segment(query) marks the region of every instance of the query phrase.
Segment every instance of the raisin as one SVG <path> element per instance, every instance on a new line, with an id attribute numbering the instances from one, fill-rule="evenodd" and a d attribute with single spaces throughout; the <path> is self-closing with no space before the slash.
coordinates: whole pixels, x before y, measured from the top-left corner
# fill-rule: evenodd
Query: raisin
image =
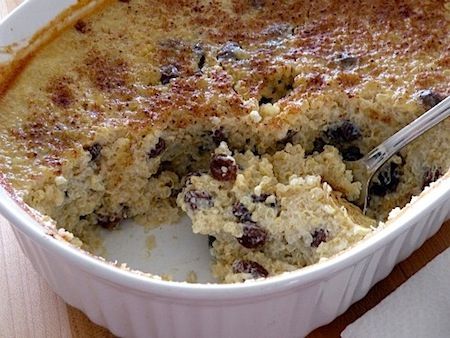
<path id="1" fill-rule="evenodd" d="M 213 130 L 212 135 L 212 139 L 216 146 L 219 146 L 221 142 L 226 141 L 227 141 L 227 137 L 222 126 L 220 128 Z"/>
<path id="2" fill-rule="evenodd" d="M 423 179 L 422 189 L 423 189 L 427 186 L 428 186 L 433 182 L 440 178 L 443 174 L 441 170 L 441 168 L 435 168 L 429 168 L 424 172 Z"/>
<path id="3" fill-rule="evenodd" d="M 211 174 L 213 178 L 219 181 L 235 181 L 237 174 L 237 170 L 238 168 L 234 159 L 229 156 L 223 155 L 215 155 L 212 159 L 210 164 L 210 168 Z"/>
<path id="4" fill-rule="evenodd" d="M 131 1 L 129 0 L 118 0 L 119 2 L 128 3 Z"/>
<path id="5" fill-rule="evenodd" d="M 258 195 L 254 194 L 250 197 L 252 197 L 252 201 L 255 203 L 261 203 L 266 201 L 266 199 L 271 195 L 267 194 L 262 194 Z"/>
<path id="6" fill-rule="evenodd" d="M 424 90 L 420 92 L 419 92 L 418 96 L 424 107 L 428 110 L 435 106 L 443 100 L 445 99 L 445 96 L 441 94 L 428 89 L 429 90 Z"/>
<path id="7" fill-rule="evenodd" d="M 166 148 L 166 143 L 164 139 L 163 138 L 159 138 L 159 139 L 155 146 L 152 150 L 149 151 L 148 156 L 150 159 L 159 156 Z"/>
<path id="8" fill-rule="evenodd" d="M 378 175 L 377 175 L 370 188 L 370 193 L 374 195 L 382 197 L 389 193 L 394 192 L 397 188 L 400 181 L 401 171 L 399 165 L 393 162 L 391 162 L 382 168 Z"/>
<path id="9" fill-rule="evenodd" d="M 184 199 L 185 203 L 189 204 L 189 205 L 192 210 L 196 210 L 200 208 L 209 208 L 213 206 L 214 204 L 212 198 L 212 197 L 208 192 L 200 191 L 189 191 L 185 193 Z"/>
<path id="10" fill-rule="evenodd" d="M 232 214 L 241 222 L 251 222 L 251 214 L 249 210 L 245 207 L 245 205 L 239 202 L 238 202 L 233 205 Z"/>
<path id="11" fill-rule="evenodd" d="M 102 147 L 99 143 L 95 143 L 85 148 L 84 149 L 90 153 L 91 157 L 91 161 L 95 161 L 100 158 Z"/>
<path id="12" fill-rule="evenodd" d="M 236 53 L 242 48 L 239 44 L 235 42 L 230 41 L 226 43 L 225 43 L 222 47 L 217 54 L 217 60 L 221 61 L 226 60 L 237 60 L 238 58 L 237 54 Z"/>
<path id="13" fill-rule="evenodd" d="M 264 96 L 263 95 L 259 101 L 259 106 L 264 105 L 262 104 L 272 103 L 272 99 L 270 98 L 268 98 Z"/>
<path id="14" fill-rule="evenodd" d="M 180 73 L 177 67 L 173 65 L 164 65 L 166 66 L 162 66 L 160 70 L 161 76 L 160 80 L 163 85 L 165 85 L 169 83 L 171 79 L 172 79 L 176 78 L 180 76 Z"/>
<path id="15" fill-rule="evenodd" d="M 246 273 L 251 274 L 253 278 L 257 279 L 262 277 L 266 278 L 269 274 L 267 270 L 262 266 L 260 264 L 253 261 L 247 260 L 237 260 L 233 263 L 232 267 L 233 273 Z"/>
<path id="16" fill-rule="evenodd" d="M 252 201 L 255 203 L 262 203 L 266 202 L 267 198 L 271 196 L 271 194 L 264 194 L 256 195 L 254 194 L 250 197 L 252 197 Z M 273 208 L 277 207 L 277 203 L 276 202 L 272 202 L 268 204 L 270 205 L 269 206 Z"/>
<path id="17" fill-rule="evenodd" d="M 172 167 L 172 162 L 170 161 L 161 161 L 161 162 L 156 173 L 152 176 L 157 177 L 159 177 L 162 173 L 171 169 Z"/>
<path id="18" fill-rule="evenodd" d="M 101 215 L 97 215 L 97 224 L 103 228 L 110 230 L 114 229 L 123 218 L 116 215 L 111 216 Z"/>
<path id="19" fill-rule="evenodd" d="M 343 52 L 337 56 L 336 61 L 341 67 L 346 69 L 351 68 L 357 65 L 358 61 L 358 58 L 349 54 L 345 52 Z"/>
<path id="20" fill-rule="evenodd" d="M 211 249 L 213 247 L 213 243 L 216 241 L 216 237 L 209 235 L 208 236 L 208 245 Z"/>
<path id="21" fill-rule="evenodd" d="M 82 20 L 79 20 L 75 23 L 74 27 L 77 31 L 83 34 L 85 34 L 88 30 L 88 28 L 86 22 Z"/>
<path id="22" fill-rule="evenodd" d="M 322 151 L 323 153 L 324 147 L 326 144 L 326 142 L 322 139 L 324 138 L 318 137 L 313 142 L 313 148 L 312 152 L 314 153 L 315 152 L 321 153 Z"/>
<path id="23" fill-rule="evenodd" d="M 204 49 L 201 43 L 198 43 L 193 46 L 193 50 L 197 58 L 197 63 L 199 71 L 200 70 L 204 67 L 206 59 Z"/>
<path id="24" fill-rule="evenodd" d="M 355 124 L 348 120 L 344 120 L 330 125 L 325 132 L 326 137 L 328 138 L 331 144 L 342 144 L 354 141 L 361 137 L 361 132 L 359 128 Z"/>
<path id="25" fill-rule="evenodd" d="M 311 234 L 312 236 L 311 248 L 312 247 L 313 247 L 317 248 L 322 242 L 326 242 L 328 238 L 328 231 L 323 229 L 317 229 Z"/>
<path id="26" fill-rule="evenodd" d="M 361 152 L 359 148 L 360 147 L 354 146 L 353 145 L 342 149 L 341 152 L 342 156 L 345 161 L 356 161 L 360 159 L 364 156 Z"/>
<path id="27" fill-rule="evenodd" d="M 206 59 L 205 55 L 203 55 L 205 54 L 201 55 L 198 61 L 198 68 L 201 69 L 204 67 Z"/>
<path id="28" fill-rule="evenodd" d="M 254 249 L 258 248 L 262 246 L 266 243 L 267 237 L 267 232 L 257 224 L 253 222 L 245 222 L 243 226 L 243 233 L 242 237 L 237 238 L 237 241 L 243 246 L 249 249 Z"/>

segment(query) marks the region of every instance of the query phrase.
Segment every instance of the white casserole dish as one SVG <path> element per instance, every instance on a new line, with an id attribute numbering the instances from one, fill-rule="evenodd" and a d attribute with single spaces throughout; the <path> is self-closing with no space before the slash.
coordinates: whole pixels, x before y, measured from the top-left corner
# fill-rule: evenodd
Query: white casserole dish
<path id="1" fill-rule="evenodd" d="M 329 260 L 303 269 L 264 280 L 233 285 L 195 284 L 162 281 L 124 270 L 88 255 L 48 235 L 45 229 L 24 205 L 16 201 L 12 192 L 0 187 L 0 211 L 10 222 L 22 249 L 38 272 L 45 278 L 53 290 L 71 305 L 85 312 L 92 321 L 108 328 L 116 335 L 127 337 L 300 337 L 331 321 L 346 310 L 350 305 L 363 297 L 374 284 L 388 275 L 396 263 L 406 258 L 428 238 L 437 232 L 444 220 L 450 217 L 450 174 L 446 175 L 390 221 L 387 227 L 351 249 Z M 74 3 L 74 0 L 29 0 L 24 3 L 0 24 L 0 46 L 23 42 L 65 8 Z"/>

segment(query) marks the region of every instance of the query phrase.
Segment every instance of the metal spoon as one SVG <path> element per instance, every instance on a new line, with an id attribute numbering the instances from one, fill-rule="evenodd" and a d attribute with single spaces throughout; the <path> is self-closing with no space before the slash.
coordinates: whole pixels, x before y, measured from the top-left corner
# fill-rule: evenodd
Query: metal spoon
<path id="1" fill-rule="evenodd" d="M 354 162 L 356 167 L 366 174 L 367 179 L 362 181 L 362 187 L 360 199 L 360 205 L 363 205 L 363 213 L 366 214 L 369 200 L 369 191 L 370 183 L 374 175 L 381 166 L 400 150 L 418 137 L 443 120 L 450 116 L 450 96 L 445 99 L 396 133 L 379 145 L 358 161 Z"/>

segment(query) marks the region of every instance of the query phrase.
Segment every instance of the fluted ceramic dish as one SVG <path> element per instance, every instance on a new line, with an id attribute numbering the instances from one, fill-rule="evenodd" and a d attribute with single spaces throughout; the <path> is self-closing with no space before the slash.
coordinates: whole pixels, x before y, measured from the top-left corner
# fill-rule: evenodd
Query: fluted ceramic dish
<path id="1" fill-rule="evenodd" d="M 194 337 L 198 338 L 223 337 L 302 337 L 314 329 L 331 321 L 346 310 L 350 305 L 363 297 L 374 284 L 388 275 L 396 263 L 406 258 L 428 238 L 437 232 L 444 220 L 450 217 L 450 177 L 449 172 L 429 188 L 388 222 L 387 226 L 352 248 L 331 259 L 297 271 L 266 279 L 248 283 L 228 285 L 208 284 L 192 284 L 157 280 L 138 273 L 126 271 L 74 248 L 48 235 L 43 220 L 15 197 L 13 192 L 0 177 L 0 211 L 10 222 L 22 249 L 38 272 L 44 277 L 53 290 L 71 305 L 85 312 L 92 321 L 109 329 L 116 335 L 126 337 Z M 40 28 L 47 24 L 63 9 L 73 4 L 75 0 L 29 0 L 16 9 L 0 26 L 0 46 L 15 43 L 22 45 Z M 9 51 L 0 55 L 3 61 L 11 57 Z"/>

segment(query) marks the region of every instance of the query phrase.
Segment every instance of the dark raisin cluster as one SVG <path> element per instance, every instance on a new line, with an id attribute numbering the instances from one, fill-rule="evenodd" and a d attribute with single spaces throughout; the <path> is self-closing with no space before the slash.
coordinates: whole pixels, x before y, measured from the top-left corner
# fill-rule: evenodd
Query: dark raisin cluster
<path id="1" fill-rule="evenodd" d="M 93 143 L 93 144 L 84 148 L 84 149 L 90 153 L 91 157 L 91 161 L 95 161 L 100 158 L 102 149 L 102 146 L 98 143 Z"/>
<path id="2" fill-rule="evenodd" d="M 211 249 L 213 247 L 213 243 L 216 241 L 216 237 L 209 235 L 208 236 L 208 245 Z"/>
<path id="3" fill-rule="evenodd" d="M 259 105 L 260 106 L 264 104 L 271 103 L 273 103 L 273 99 L 271 98 L 265 97 L 267 96 L 262 96 L 259 101 L 258 103 Z"/>
<path id="4" fill-rule="evenodd" d="M 149 151 L 148 156 L 150 159 L 159 156 L 166 148 L 166 143 L 164 139 L 160 137 L 157 143 L 154 148 Z"/>
<path id="5" fill-rule="evenodd" d="M 228 139 L 223 127 L 221 127 L 210 131 L 204 131 L 202 134 L 200 139 L 201 141 L 200 145 L 198 147 L 199 154 L 204 154 L 206 153 L 211 154 L 211 153 L 215 147 L 219 146 L 223 141 L 227 143 Z"/>
<path id="6" fill-rule="evenodd" d="M 233 273 L 247 273 L 252 275 L 252 277 L 256 279 L 261 277 L 266 278 L 269 274 L 268 272 L 263 266 L 256 262 L 248 260 L 237 260 L 233 263 L 232 267 Z"/>
<path id="7" fill-rule="evenodd" d="M 320 228 L 315 230 L 314 231 L 311 235 L 312 235 L 312 238 L 311 247 L 317 248 L 320 244 L 327 241 L 328 239 L 328 231 L 324 229 Z"/>
<path id="8" fill-rule="evenodd" d="M 346 161 L 356 161 L 360 159 L 364 156 L 361 152 L 358 146 L 352 145 L 349 146 L 340 150 L 343 158 Z"/>
<path id="9" fill-rule="evenodd" d="M 234 204 L 232 210 L 233 215 L 240 221 L 238 222 L 250 222 L 252 221 L 251 217 L 251 213 L 249 211 L 245 206 L 245 205 L 239 202 L 238 202 Z"/>
<path id="10" fill-rule="evenodd" d="M 232 157 L 224 155 L 214 155 L 211 160 L 210 164 L 210 168 L 211 176 L 215 179 L 219 181 L 229 181 L 233 182 L 236 180 L 238 168 L 235 161 Z"/>
<path id="11" fill-rule="evenodd" d="M 345 161 L 355 161 L 360 159 L 364 156 L 355 142 L 361 139 L 362 135 L 359 127 L 349 120 L 343 120 L 329 125 L 327 129 L 319 137 L 314 140 L 313 148 L 313 152 L 322 152 L 325 145 L 331 145 L 336 147 L 340 151 L 342 156 Z"/>
<path id="12" fill-rule="evenodd" d="M 254 222 L 244 222 L 243 225 L 243 235 L 237 239 L 240 244 L 245 247 L 249 249 L 254 249 L 262 247 L 266 243 L 267 237 L 267 232 L 260 226 Z"/>
<path id="13" fill-rule="evenodd" d="M 83 34 L 87 33 L 88 31 L 88 27 L 85 21 L 84 21 L 80 19 L 75 23 L 74 28 L 79 32 Z"/>
<path id="14" fill-rule="evenodd" d="M 251 197 L 253 202 L 256 203 L 265 203 L 267 199 L 267 198 L 271 196 L 270 194 L 263 193 L 259 195 L 257 195 L 253 194 Z M 277 208 L 278 207 L 278 203 L 276 201 L 274 202 L 268 203 L 267 205 L 273 208 Z"/>
<path id="15" fill-rule="evenodd" d="M 370 194 L 382 197 L 389 193 L 395 192 L 400 182 L 402 172 L 401 167 L 399 164 L 393 162 L 389 162 L 382 167 L 379 172 L 375 177 L 370 187 Z"/>
<path id="16" fill-rule="evenodd" d="M 180 73 L 178 69 L 175 65 L 165 65 L 160 68 L 161 79 L 160 77 L 161 84 L 165 85 L 169 83 L 171 79 L 172 79 L 176 78 L 180 76 Z"/>
<path id="17" fill-rule="evenodd" d="M 213 206 L 214 204 L 212 196 L 207 192 L 203 191 L 199 191 L 193 190 L 194 191 L 189 191 L 185 193 L 184 199 L 185 203 L 189 205 L 192 210 L 196 210 L 200 208 L 208 208 Z"/>
<path id="18" fill-rule="evenodd" d="M 348 120 L 345 120 L 338 122 L 331 125 L 326 129 L 325 134 L 328 140 L 334 144 L 346 144 L 353 141 L 358 140 L 361 136 L 361 132 L 358 126 Z"/>
<path id="19" fill-rule="evenodd" d="M 201 43 L 197 43 L 192 47 L 195 57 L 196 55 L 198 68 L 200 71 L 204 67 L 206 60 L 205 51 L 203 46 Z"/>
<path id="20" fill-rule="evenodd" d="M 240 244 L 245 247 L 250 249 L 254 249 L 262 247 L 266 242 L 268 236 L 266 231 L 262 227 L 252 220 L 252 215 L 245 205 L 239 202 L 238 202 L 233 205 L 232 211 L 233 215 L 237 218 L 239 222 L 243 224 L 243 235 L 237 239 Z"/>
<path id="21" fill-rule="evenodd" d="M 213 141 L 216 146 L 219 146 L 221 142 L 226 142 L 228 139 L 223 127 L 219 127 L 221 128 L 216 129 L 211 132 L 211 136 Z"/>

